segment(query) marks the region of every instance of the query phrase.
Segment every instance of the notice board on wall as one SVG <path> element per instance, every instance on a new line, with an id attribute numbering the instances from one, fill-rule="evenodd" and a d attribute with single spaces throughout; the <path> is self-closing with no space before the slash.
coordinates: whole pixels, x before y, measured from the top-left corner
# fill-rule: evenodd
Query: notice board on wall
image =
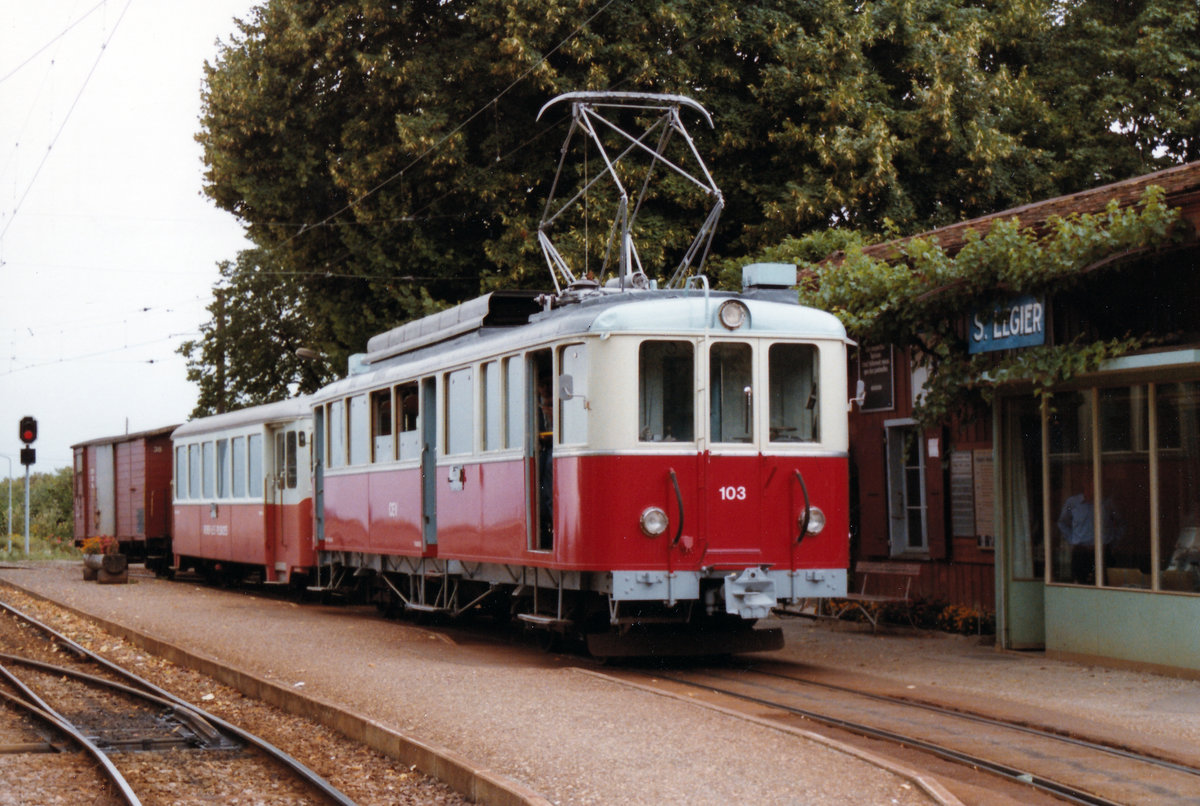
<path id="1" fill-rule="evenodd" d="M 994 548 L 994 477 L 993 454 L 990 448 L 972 450 L 973 460 L 975 514 L 975 529 L 981 548 Z"/>
<path id="2" fill-rule="evenodd" d="M 975 537 L 975 519 L 973 465 L 973 452 L 969 450 L 953 450 L 949 457 L 951 516 L 952 534 L 956 537 Z"/>
<path id="3" fill-rule="evenodd" d="M 980 548 L 994 548 L 994 475 L 993 454 L 990 448 L 953 450 L 949 456 L 951 523 L 953 537 L 977 538 Z"/>

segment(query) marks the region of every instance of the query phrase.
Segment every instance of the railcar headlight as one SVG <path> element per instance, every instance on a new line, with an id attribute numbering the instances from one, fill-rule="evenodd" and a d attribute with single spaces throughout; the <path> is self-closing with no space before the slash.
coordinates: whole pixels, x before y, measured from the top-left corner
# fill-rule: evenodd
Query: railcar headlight
<path id="1" fill-rule="evenodd" d="M 810 506 L 809 511 L 807 534 L 819 534 L 824 528 L 826 524 L 826 517 L 823 511 L 819 508 L 815 506 Z M 800 519 L 801 524 L 804 517 L 802 513 Z"/>
<path id="2" fill-rule="evenodd" d="M 718 308 L 718 316 L 719 320 L 723 326 L 730 330 L 736 330 L 745 324 L 749 316 L 749 311 L 745 304 L 737 300 L 727 300 Z"/>
<path id="3" fill-rule="evenodd" d="M 640 526 L 644 534 L 649 537 L 656 537 L 661 535 L 667 530 L 669 523 L 668 517 L 664 510 L 658 507 L 650 507 L 642 512 L 640 519 Z"/>

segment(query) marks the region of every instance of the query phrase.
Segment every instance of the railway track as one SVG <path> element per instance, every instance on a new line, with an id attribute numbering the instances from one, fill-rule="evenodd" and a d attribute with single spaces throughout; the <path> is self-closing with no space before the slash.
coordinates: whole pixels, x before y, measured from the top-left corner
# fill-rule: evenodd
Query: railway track
<path id="1" fill-rule="evenodd" d="M 0 601 L 0 645 L 10 651 L 0 654 L 0 701 L 4 702 L 7 719 L 0 726 L 0 749 L 7 755 L 69 754 L 76 747 L 93 760 L 90 772 L 77 756 L 71 759 L 74 788 L 106 803 L 244 802 L 246 779 L 257 782 L 253 801 L 351 805 L 355 802 L 296 759 L 265 740 L 196 707 L 93 652 L 14 607 Z"/>
<path id="2" fill-rule="evenodd" d="M 1200 804 L 1200 769 L 1182 761 L 1161 758 L 1073 736 L 1051 728 L 1019 723 L 843 685 L 809 679 L 801 668 L 785 664 L 761 663 L 745 667 L 689 669 L 653 673 L 653 685 L 721 701 L 735 700 L 744 712 L 748 705 L 758 717 L 789 724 L 801 718 L 872 740 L 872 752 L 888 753 L 886 747 L 903 748 L 902 754 L 912 764 L 912 749 L 940 760 L 997 775 L 1011 786 L 1025 787 L 1066 802 L 1107 806 L 1138 803 Z M 965 803 L 977 799 L 967 795 Z"/>

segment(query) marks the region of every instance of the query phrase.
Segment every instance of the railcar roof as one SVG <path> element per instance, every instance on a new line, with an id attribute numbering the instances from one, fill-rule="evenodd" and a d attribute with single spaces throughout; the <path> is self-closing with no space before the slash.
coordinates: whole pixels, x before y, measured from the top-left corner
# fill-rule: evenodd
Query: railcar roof
<path id="1" fill-rule="evenodd" d="M 837 318 L 828 313 L 796 304 L 793 291 L 782 294 L 681 291 L 628 292 L 597 297 L 534 314 L 525 325 L 502 327 L 482 327 L 406 351 L 396 352 L 394 344 L 367 355 L 368 368 L 362 373 L 337 381 L 314 394 L 315 400 L 338 395 L 380 382 L 415 377 L 443 367 L 574 336 L 607 333 L 627 333 L 692 336 L 707 332 L 717 337 L 750 337 L 767 335 L 845 341 L 847 332 Z M 729 332 L 716 322 L 717 310 L 722 302 L 735 298 L 746 304 L 750 314 L 748 327 Z M 465 304 L 472 307 L 472 315 L 482 322 L 479 299 Z"/>
<path id="2" fill-rule="evenodd" d="M 311 399 L 307 395 L 282 401 L 244 408 L 239 410 L 196 419 L 180 426 L 172 433 L 172 439 L 191 436 L 250 425 L 282 422 L 311 416 Z"/>

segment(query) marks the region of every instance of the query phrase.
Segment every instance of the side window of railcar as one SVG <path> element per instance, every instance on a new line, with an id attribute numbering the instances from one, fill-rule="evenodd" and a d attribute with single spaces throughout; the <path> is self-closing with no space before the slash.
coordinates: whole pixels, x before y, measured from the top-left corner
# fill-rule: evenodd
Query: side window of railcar
<path id="1" fill-rule="evenodd" d="M 369 418 L 368 403 L 366 394 L 359 394 L 350 398 L 349 404 L 349 465 L 361 465 L 367 463 L 368 457 L 369 437 Z"/>
<path id="2" fill-rule="evenodd" d="M 483 405 L 482 410 L 482 446 L 484 451 L 495 451 L 503 448 L 504 424 L 502 418 L 502 409 L 503 401 L 500 368 L 500 361 L 491 361 L 482 366 Z"/>
<path id="3" fill-rule="evenodd" d="M 201 471 L 200 444 L 192 444 L 188 446 L 188 461 L 189 471 L 188 480 L 188 498 L 200 499 Z"/>
<path id="4" fill-rule="evenodd" d="M 188 473 L 187 450 L 186 446 L 177 446 L 175 449 L 175 497 L 178 499 L 186 499 L 188 496 Z"/>
<path id="5" fill-rule="evenodd" d="M 474 443 L 473 412 L 472 369 L 468 368 L 449 373 L 445 377 L 445 445 L 447 455 L 462 454 L 472 452 Z"/>
<path id="6" fill-rule="evenodd" d="M 515 356 L 504 359 L 504 374 L 506 403 L 505 408 L 506 415 L 505 438 L 506 447 L 516 448 L 524 446 L 525 426 L 526 421 L 524 404 L 526 392 L 525 365 L 523 357 Z"/>
<path id="7" fill-rule="evenodd" d="M 329 415 L 327 420 L 328 426 L 328 438 L 327 443 L 329 452 L 328 461 L 328 466 L 332 468 L 344 467 L 346 463 L 345 444 L 345 417 L 344 400 L 333 400 L 328 407 Z"/>
<path id="8" fill-rule="evenodd" d="M 772 442 L 809 442 L 819 439 L 817 352 L 813 345 L 790 344 L 779 343 L 771 346 L 768 353 L 770 436 Z"/>
<path id="9" fill-rule="evenodd" d="M 694 441 L 694 347 L 690 341 L 648 341 L 641 343 L 639 351 L 639 441 Z"/>
<path id="10" fill-rule="evenodd" d="M 246 456 L 245 437 L 240 436 L 232 438 L 232 495 L 236 498 L 246 497 L 246 479 L 247 475 L 246 468 Z"/>
<path id="11" fill-rule="evenodd" d="M 752 350 L 750 344 L 727 342 L 714 344 L 710 352 L 710 437 L 713 442 L 751 442 L 753 433 L 754 393 L 752 382 Z"/>
<path id="12" fill-rule="evenodd" d="M 249 460 L 248 465 L 249 495 L 256 498 L 263 495 L 263 447 L 261 434 L 251 434 L 248 438 L 248 446 Z"/>
<path id="13" fill-rule="evenodd" d="M 229 467 L 229 440 L 221 439 L 216 442 L 216 452 L 217 494 L 218 498 L 229 498 L 231 489 Z"/>
<path id="14" fill-rule="evenodd" d="M 419 458 L 421 450 L 420 433 L 418 429 L 420 402 L 417 383 L 407 383 L 396 387 L 396 420 L 399 433 L 399 459 L 408 460 Z"/>
<path id="15" fill-rule="evenodd" d="M 395 457 L 392 410 L 392 388 L 371 392 L 371 407 L 373 450 L 372 461 L 377 463 L 394 461 Z"/>
<path id="16" fill-rule="evenodd" d="M 566 444 L 575 444 L 587 442 L 587 411 L 586 406 L 588 369 L 585 344 L 573 344 L 559 348 L 559 374 L 560 442 Z"/>

